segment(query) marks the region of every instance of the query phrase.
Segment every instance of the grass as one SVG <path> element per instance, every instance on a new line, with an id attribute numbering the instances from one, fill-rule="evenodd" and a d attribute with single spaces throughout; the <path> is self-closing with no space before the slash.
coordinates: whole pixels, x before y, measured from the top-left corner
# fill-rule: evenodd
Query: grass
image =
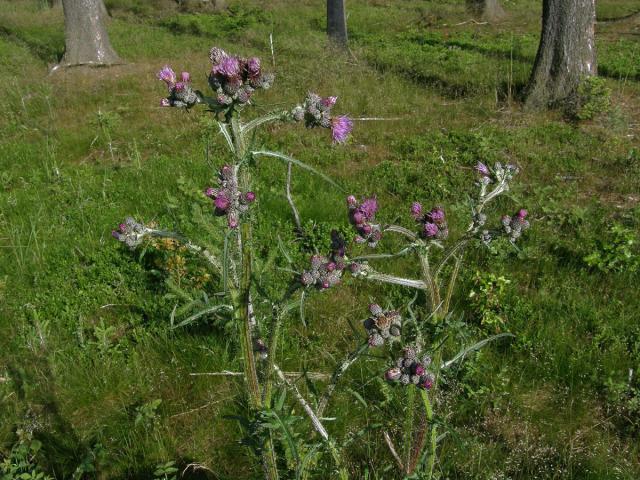
<path id="1" fill-rule="evenodd" d="M 74 69 L 47 76 L 47 68 L 63 54 L 62 11 L 45 9 L 40 1 L 0 1 L 0 78 L 5 87 L 0 106 L 0 378 L 0 401 L 0 458 L 16 444 L 15 428 L 32 428 L 44 442 L 37 462 L 60 478 L 69 477 L 86 458 L 93 459 L 99 478 L 152 478 L 156 465 L 173 460 L 183 469 L 194 461 L 212 471 L 215 478 L 255 478 L 259 473 L 254 460 L 237 442 L 242 431 L 230 417 L 241 411 L 241 386 L 233 380 L 192 377 L 188 373 L 239 368 L 233 330 L 223 323 L 204 323 L 176 331 L 168 328 L 172 309 L 197 293 L 200 271 L 188 257 L 189 273 L 184 274 L 164 256 L 139 259 L 110 240 L 110 230 L 128 213 L 185 232 L 204 244 L 221 245 L 222 220 L 209 226 L 208 208 L 198 193 L 213 181 L 213 167 L 226 161 L 223 145 L 201 114 L 156 108 L 163 91 L 153 75 L 165 62 L 190 73 L 203 87 L 212 42 L 239 53 L 271 57 L 269 34 L 274 36 L 276 86 L 257 101 L 259 112 L 301 100 L 308 89 L 339 95 L 339 109 L 358 117 L 400 117 L 388 122 L 358 122 L 352 143 L 341 149 L 331 147 L 325 135 L 288 126 L 268 128 L 260 137 L 273 150 L 281 149 L 327 173 L 357 194 L 378 192 L 382 220 L 396 220 L 413 199 L 446 206 L 454 230 L 464 226 L 472 166 L 479 160 L 516 162 L 522 169 L 518 188 L 497 207 L 501 213 L 526 205 L 534 221 L 519 252 L 472 252 L 466 260 L 454 308 L 478 335 L 484 331 L 467 297 L 476 270 L 509 278 L 501 312 L 516 341 L 486 348 L 455 373 L 445 387 L 439 410 L 450 432 L 442 443 L 438 472 L 450 479 L 522 478 L 631 479 L 640 476 L 639 432 L 640 304 L 637 295 L 638 271 L 631 262 L 612 272 L 588 266 L 583 258 L 615 241 L 609 226 L 622 225 L 638 238 L 640 190 L 638 41 L 633 40 L 634 20 L 598 26 L 599 67 L 612 91 L 612 109 L 592 122 L 567 123 L 559 113 L 524 114 L 516 97 L 529 74 L 537 44 L 540 8 L 521 0 L 502 2 L 510 17 L 496 25 L 459 24 L 470 19 L 460 2 L 359 0 L 349 3 L 353 60 L 326 48 L 322 2 L 230 2 L 230 11 L 207 16 L 135 2 L 111 2 L 110 39 L 127 64 L 109 69 Z M 354 343 L 349 323 L 357 324 L 372 297 L 400 305 L 410 294 L 397 288 L 351 284 L 334 294 L 311 297 L 306 308 L 307 329 L 293 319 L 277 355 L 286 370 L 300 370 L 307 365 L 328 371 Z M 286 172 L 280 163 L 260 163 L 256 181 L 261 217 L 256 229 L 258 260 L 265 288 L 276 288 L 283 279 L 269 268 L 269 257 L 280 266 L 277 231 L 300 269 L 307 256 L 288 229 L 289 213 L 282 187 Z M 366 401 L 367 409 L 346 389 L 331 408 L 339 419 L 329 426 L 338 437 L 378 422 L 377 412 L 400 408 L 377 378 L 384 362 L 371 358 L 357 365 L 344 383 Z M 329 230 L 345 227 L 342 195 L 299 171 L 292 186 L 303 218 L 314 228 L 310 247 L 324 248 Z M 354 478 L 392 478 L 390 456 L 375 430 L 348 448 L 348 462 Z M 599 14 L 606 18 L 630 14 L 634 2 L 599 2 Z M 392 268 L 405 273 L 415 267 L 401 261 Z M 206 475 L 192 468 L 187 476 Z"/>

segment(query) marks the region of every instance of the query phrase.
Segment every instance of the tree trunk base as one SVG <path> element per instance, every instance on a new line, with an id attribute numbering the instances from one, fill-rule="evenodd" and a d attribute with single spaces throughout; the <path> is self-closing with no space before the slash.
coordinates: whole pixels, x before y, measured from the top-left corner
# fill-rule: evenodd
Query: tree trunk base
<path id="1" fill-rule="evenodd" d="M 570 106 L 575 99 L 578 87 L 585 78 L 597 74 L 594 26 L 595 22 L 595 0 L 543 0 L 543 21 L 541 38 L 533 69 L 526 92 L 525 109 L 532 110 Z"/>

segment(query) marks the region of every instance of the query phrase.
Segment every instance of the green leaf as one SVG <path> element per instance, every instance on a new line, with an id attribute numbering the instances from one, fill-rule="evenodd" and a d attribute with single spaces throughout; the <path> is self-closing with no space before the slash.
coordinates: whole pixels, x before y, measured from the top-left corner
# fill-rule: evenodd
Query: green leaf
<path id="1" fill-rule="evenodd" d="M 354 390 L 350 388 L 347 388 L 347 391 L 353 395 L 366 409 L 368 406 L 368 405 L 366 401 L 359 393 Z"/>
<path id="2" fill-rule="evenodd" d="M 225 309 L 232 311 L 232 307 L 229 305 L 217 305 L 212 307 L 207 308 L 189 317 L 176 325 L 171 327 L 173 329 L 183 327 L 192 323 L 200 318 L 205 315 L 216 312 Z"/>
<path id="3" fill-rule="evenodd" d="M 510 337 L 515 338 L 515 335 L 508 333 L 501 333 L 503 334 L 498 334 L 485 339 L 467 348 L 462 350 L 452 359 L 442 364 L 441 369 L 447 368 L 455 363 L 464 359 L 466 355 L 483 347 L 487 344 L 498 339 L 505 337 Z"/>

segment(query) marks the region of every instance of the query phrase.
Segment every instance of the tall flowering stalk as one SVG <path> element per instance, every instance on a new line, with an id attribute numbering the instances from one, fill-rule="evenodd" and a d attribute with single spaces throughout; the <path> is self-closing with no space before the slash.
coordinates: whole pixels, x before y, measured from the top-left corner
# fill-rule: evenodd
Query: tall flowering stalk
<path id="1" fill-rule="evenodd" d="M 230 158 L 216 173 L 217 184 L 204 188 L 204 195 L 212 200 L 212 215 L 225 217 L 228 230 L 222 255 L 213 253 L 174 233 L 154 228 L 130 218 L 113 231 L 114 238 L 135 249 L 149 237 L 167 237 L 183 243 L 187 249 L 202 256 L 221 280 L 228 302 L 210 307 L 204 312 L 231 310 L 237 328 L 250 410 L 257 415 L 270 409 L 274 381 L 281 383 L 282 373 L 269 353 L 276 351 L 284 317 L 289 313 L 293 289 L 274 310 L 270 339 L 266 341 L 258 336 L 261 329 L 256 320 L 252 295 L 252 208 L 257 197 L 253 190 L 250 165 L 258 158 L 276 158 L 312 171 L 306 164 L 278 152 L 252 150 L 251 139 L 253 130 L 261 125 L 272 122 L 293 122 L 303 121 L 308 128 L 318 127 L 330 129 L 333 143 L 346 143 L 353 126 L 352 121 L 344 115 L 333 115 L 332 110 L 338 99 L 334 96 L 323 98 L 311 92 L 302 104 L 285 111 L 279 111 L 245 122 L 241 116 L 244 109 L 252 105 L 253 96 L 259 91 L 270 88 L 274 80 L 274 75 L 263 70 L 260 58 L 244 58 L 215 47 L 210 50 L 211 69 L 208 76 L 208 82 L 213 94 L 208 96 L 193 88 L 190 74 L 184 71 L 178 76 L 170 66 L 166 65 L 156 75 L 167 87 L 167 96 L 160 101 L 160 106 L 190 109 L 199 105 L 207 107 L 216 117 L 219 129 L 229 150 Z M 314 260 L 317 267 L 308 281 L 328 287 L 339 281 L 339 273 L 345 268 L 337 254 L 329 259 L 324 257 Z M 259 449 L 265 478 L 273 480 L 279 477 L 272 436 L 270 432 Z M 346 473 L 335 445 L 309 405 L 304 408 L 309 413 L 316 431 L 326 443 L 336 463 L 340 478 L 346 478 Z M 303 285 L 296 283 L 299 290 Z"/>
<path id="2" fill-rule="evenodd" d="M 259 333 L 266 331 L 256 318 L 254 304 L 252 244 L 254 209 L 258 196 L 252 187 L 251 166 L 258 160 L 271 158 L 285 162 L 288 167 L 287 197 L 299 228 L 299 216 L 290 193 L 291 166 L 303 168 L 332 183 L 331 179 L 298 160 L 278 152 L 254 149 L 251 140 L 256 127 L 273 122 L 303 123 L 307 128 L 323 128 L 331 131 L 331 140 L 339 145 L 347 141 L 354 124 L 347 116 L 332 113 L 338 98 L 309 93 L 301 103 L 288 110 L 278 111 L 244 122 L 241 115 L 259 90 L 270 88 L 274 80 L 273 74 L 264 71 L 258 57 L 244 58 L 215 47 L 210 51 L 211 68 L 207 81 L 213 93 L 206 95 L 192 87 L 190 74 L 183 71 L 179 77 L 169 66 L 163 67 L 156 77 L 167 85 L 167 97 L 160 101 L 161 106 L 191 109 L 201 104 L 213 113 L 230 154 L 228 160 L 215 173 L 216 183 L 203 187 L 203 194 L 211 200 L 211 215 L 226 218 L 225 246 L 222 252 L 212 252 L 175 233 L 162 230 L 129 218 L 113 231 L 113 237 L 134 250 L 150 237 L 170 238 L 204 259 L 220 281 L 225 298 L 196 315 L 231 311 L 237 330 L 250 415 L 259 424 L 274 416 L 272 396 L 275 385 L 279 384 L 293 393 L 335 464 L 335 474 L 342 480 L 349 478 L 339 446 L 323 423 L 323 416 L 341 379 L 366 351 L 376 348 L 392 348 L 398 359 L 382 374 L 388 382 L 406 390 L 407 396 L 403 453 L 399 454 L 391 436 L 385 432 L 384 439 L 402 473 L 409 476 L 424 467 L 428 479 L 432 476 L 436 455 L 437 436 L 433 406 L 440 372 L 464 358 L 466 354 L 499 337 L 495 336 L 466 349 L 450 360 L 443 362 L 441 349 L 425 343 L 427 322 L 439 322 L 448 315 L 453 292 L 465 247 L 471 242 L 490 243 L 496 236 L 505 235 L 514 243 L 529 226 L 525 209 L 512 216 L 503 216 L 498 229 L 486 229 L 485 207 L 495 198 L 507 190 L 517 170 L 514 166 L 497 164 L 492 169 L 481 163 L 477 166 L 479 192 L 472 206 L 470 225 L 457 241 L 450 243 L 447 216 L 442 206 L 426 209 L 417 200 L 406 210 L 411 227 L 383 224 L 377 217 L 381 207 L 376 196 L 356 198 L 353 194 L 346 198 L 346 219 L 354 228 L 353 242 L 333 232 L 330 252 L 313 255 L 307 267 L 283 296 L 280 303 L 273 305 L 268 338 L 262 338 Z M 369 305 L 369 315 L 362 323 L 367 338 L 337 365 L 315 409 L 276 363 L 275 353 L 281 338 L 284 320 L 313 290 L 323 292 L 336 288 L 349 278 L 400 285 L 426 293 L 429 317 L 404 319 L 400 310 L 386 310 L 376 303 Z M 414 254 L 420 266 L 419 278 L 404 278 L 379 271 L 369 262 Z M 265 479 L 276 480 L 279 474 L 271 428 L 256 428 L 263 440 L 258 448 Z M 399 235 L 407 241 L 399 253 L 349 256 L 354 244 L 376 249 L 389 234 Z M 415 422 L 416 391 L 420 392 L 426 421 Z M 299 461 L 296 477 L 304 476 L 309 462 Z M 454 266 L 445 280 L 444 267 L 452 261 Z M 428 457 L 425 467 L 420 460 Z"/>

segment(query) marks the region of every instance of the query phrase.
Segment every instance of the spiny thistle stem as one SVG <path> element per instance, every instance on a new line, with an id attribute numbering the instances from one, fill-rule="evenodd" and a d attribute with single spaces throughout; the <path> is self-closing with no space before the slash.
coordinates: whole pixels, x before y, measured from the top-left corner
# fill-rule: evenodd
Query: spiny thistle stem
<path id="1" fill-rule="evenodd" d="M 431 480 L 435 463 L 437 442 L 437 432 L 436 427 L 433 421 L 434 417 L 433 409 L 429 397 L 429 393 L 426 391 L 422 391 L 421 393 L 425 409 L 427 426 L 430 426 L 430 445 L 429 460 L 427 468 L 427 479 Z"/>
<path id="2" fill-rule="evenodd" d="M 413 428 L 415 408 L 415 387 L 410 386 L 406 389 L 407 399 L 407 411 L 405 416 L 404 435 L 404 452 L 406 457 L 404 462 L 405 468 L 405 472 L 407 475 L 411 473 L 409 470 L 411 462 L 413 438 L 414 431 Z"/>
<path id="3" fill-rule="evenodd" d="M 429 259 L 429 254 L 427 249 L 425 252 L 420 254 L 421 265 L 422 267 L 423 280 L 427 287 L 431 303 L 431 311 L 435 313 L 437 308 L 440 303 L 439 294 L 439 290 L 437 285 L 434 280 L 431 270 Z"/>

